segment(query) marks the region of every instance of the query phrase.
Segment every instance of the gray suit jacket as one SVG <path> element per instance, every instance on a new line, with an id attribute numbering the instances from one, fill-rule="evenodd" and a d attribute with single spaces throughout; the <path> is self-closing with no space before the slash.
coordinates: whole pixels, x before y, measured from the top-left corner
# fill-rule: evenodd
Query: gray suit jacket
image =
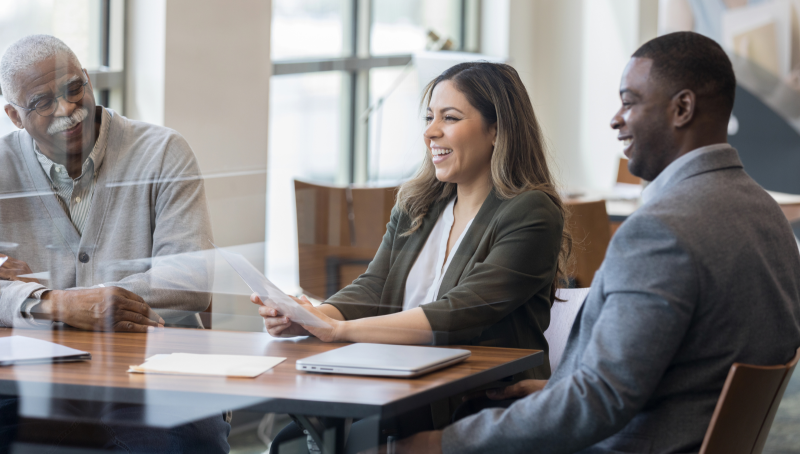
<path id="1" fill-rule="evenodd" d="M 800 343 L 800 257 L 791 230 L 778 205 L 744 171 L 735 149 L 729 148 L 703 154 L 681 167 L 659 195 L 626 220 L 613 238 L 604 261 L 572 329 L 561 364 L 544 390 L 518 401 L 507 410 L 489 409 L 449 427 L 443 434 L 444 453 L 572 453 L 685 453 L 698 451 L 731 364 L 737 362 L 761 365 L 787 363 Z"/>
<path id="2" fill-rule="evenodd" d="M 35 155 L 31 136 L 24 129 L 0 137 L 0 243 L 15 243 L 19 246 L 8 254 L 28 263 L 34 273 L 49 271 L 48 288 L 58 289 L 94 287 L 100 284 L 124 288 L 139 295 L 169 323 L 198 326 L 196 314 L 209 306 L 214 257 L 198 252 L 210 247 L 211 229 L 203 182 L 194 154 L 186 141 L 174 130 L 128 119 L 118 114 L 113 114 L 108 134 L 104 161 L 99 169 L 95 190 L 83 233 L 79 234 L 61 205 Z M 31 292 L 44 287 L 40 284 L 0 280 L 0 326 L 25 326 L 31 322 L 21 316 L 20 308 Z"/>

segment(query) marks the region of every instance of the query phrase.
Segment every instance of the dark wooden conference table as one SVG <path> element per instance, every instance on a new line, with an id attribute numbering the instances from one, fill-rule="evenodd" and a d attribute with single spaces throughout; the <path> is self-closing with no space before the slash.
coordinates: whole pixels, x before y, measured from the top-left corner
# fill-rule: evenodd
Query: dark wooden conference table
<path id="1" fill-rule="evenodd" d="M 452 346 L 471 350 L 472 356 L 462 363 L 413 379 L 401 379 L 307 373 L 295 370 L 295 360 L 340 347 L 346 344 L 327 344 L 314 339 L 277 339 L 263 333 L 167 328 L 144 334 L 86 332 L 70 329 L 20 329 L 0 328 L 0 337 L 19 335 L 53 342 L 92 353 L 91 361 L 54 364 L 22 365 L 0 367 L 0 394 L 20 396 L 20 413 L 26 417 L 57 420 L 75 418 L 74 414 L 62 411 L 58 402 L 66 399 L 98 403 L 142 404 L 146 409 L 139 424 L 151 427 L 172 427 L 230 410 L 244 409 L 295 415 L 306 425 L 305 415 L 327 417 L 343 423 L 337 425 L 329 452 L 339 452 L 342 446 L 344 421 L 355 418 L 381 421 L 450 396 L 496 381 L 542 364 L 543 352 L 534 350 L 463 346 Z M 135 374 L 127 372 L 128 366 L 141 364 L 151 355 L 177 353 L 256 355 L 287 357 L 286 361 L 256 378 L 233 378 L 210 376 Z"/>

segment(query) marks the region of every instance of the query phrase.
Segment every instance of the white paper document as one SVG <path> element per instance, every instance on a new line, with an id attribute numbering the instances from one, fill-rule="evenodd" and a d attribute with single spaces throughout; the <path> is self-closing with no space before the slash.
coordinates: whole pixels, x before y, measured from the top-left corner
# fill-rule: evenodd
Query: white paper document
<path id="1" fill-rule="evenodd" d="M 7 262 L 8 257 L 7 256 L 5 257 L 0 257 L 0 265 L 1 267 L 6 260 Z"/>
<path id="2" fill-rule="evenodd" d="M 286 358 L 280 357 L 232 355 L 195 354 L 185 353 L 175 353 L 171 354 L 158 354 L 149 358 L 142 364 L 138 366 L 130 365 L 128 372 L 139 373 L 228 376 L 233 377 L 253 378 L 271 369 L 285 360 Z"/>
<path id="3" fill-rule="evenodd" d="M 46 363 L 82 361 L 91 359 L 91 354 L 87 352 L 74 349 L 58 344 L 33 338 L 17 335 L 0 338 L 0 366 Z"/>
<path id="4" fill-rule="evenodd" d="M 245 282 L 252 291 L 256 293 L 263 302 L 269 302 L 275 306 L 281 314 L 288 317 L 294 322 L 306 326 L 325 328 L 329 325 L 311 313 L 281 290 L 270 281 L 242 255 L 230 252 L 217 247 L 219 252 Z"/>

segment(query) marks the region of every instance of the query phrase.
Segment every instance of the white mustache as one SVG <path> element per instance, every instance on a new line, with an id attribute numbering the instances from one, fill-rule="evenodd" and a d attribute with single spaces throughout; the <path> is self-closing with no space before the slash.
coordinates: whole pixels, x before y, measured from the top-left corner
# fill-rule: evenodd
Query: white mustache
<path id="1" fill-rule="evenodd" d="M 48 128 L 47 132 L 50 136 L 72 128 L 84 120 L 89 114 L 88 109 L 84 108 L 81 108 L 74 111 L 73 114 L 68 117 L 55 117 Z"/>

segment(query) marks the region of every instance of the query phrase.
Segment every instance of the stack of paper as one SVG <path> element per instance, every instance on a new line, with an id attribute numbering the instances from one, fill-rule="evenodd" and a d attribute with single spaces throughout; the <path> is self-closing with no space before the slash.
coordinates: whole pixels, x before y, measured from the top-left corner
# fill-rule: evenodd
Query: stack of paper
<path id="1" fill-rule="evenodd" d="M 6 337 L 0 338 L 0 366 L 42 363 L 70 362 L 87 360 L 91 360 L 91 354 L 87 352 L 74 349 L 50 342 L 28 337 L 14 335 Z"/>
<path id="2" fill-rule="evenodd" d="M 207 375 L 253 378 L 269 370 L 284 361 L 287 358 L 279 357 L 231 355 L 195 354 L 183 353 L 175 353 L 171 354 L 160 354 L 150 357 L 140 366 L 130 366 L 128 372 L 139 373 L 174 374 Z"/>

